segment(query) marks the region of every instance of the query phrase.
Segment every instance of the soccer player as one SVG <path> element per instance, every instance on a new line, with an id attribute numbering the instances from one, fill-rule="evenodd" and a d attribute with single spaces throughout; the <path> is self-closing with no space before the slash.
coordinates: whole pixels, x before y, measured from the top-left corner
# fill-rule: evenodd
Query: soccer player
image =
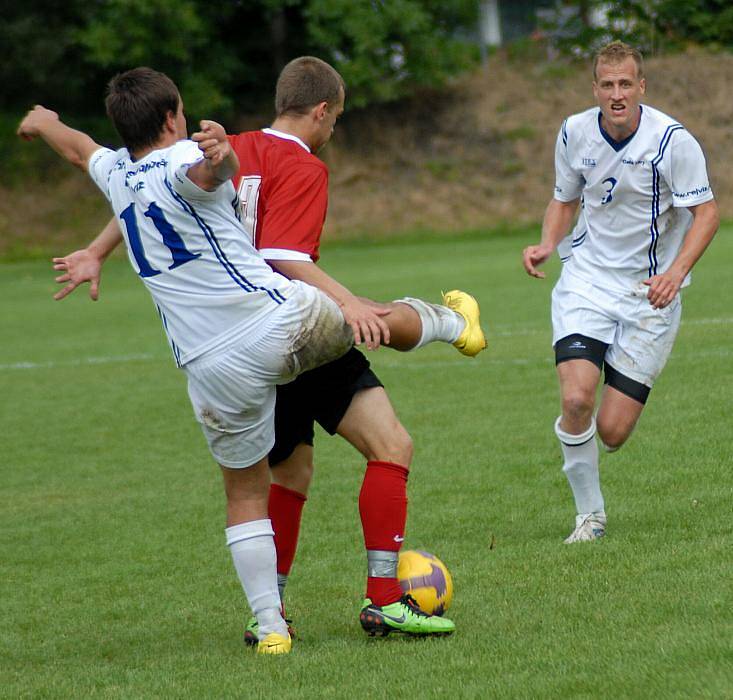
<path id="1" fill-rule="evenodd" d="M 271 128 L 229 137 L 241 162 L 237 180 L 243 222 L 253 241 L 274 267 L 289 277 L 315 284 L 337 301 L 358 339 L 363 338 L 369 348 L 379 344 L 380 333 L 395 348 L 406 350 L 437 340 L 453 343 L 462 353 L 473 356 L 486 346 L 478 320 L 478 307 L 470 296 L 456 290 L 444 296 L 446 306 L 432 305 L 413 298 L 385 305 L 357 298 L 315 264 L 327 205 L 327 167 L 313 154 L 330 139 L 334 124 L 344 105 L 344 85 L 338 73 L 329 65 L 311 56 L 293 60 L 282 72 L 276 90 L 276 119 Z M 446 632 L 453 628 L 449 621 L 421 616 L 402 595 L 396 577 L 397 555 L 403 539 L 406 514 L 406 480 L 412 454 L 410 437 L 401 425 L 380 382 L 361 353 L 353 348 L 342 358 L 279 389 L 276 410 L 276 443 L 270 455 L 273 478 L 269 503 L 278 556 L 278 578 L 282 595 L 295 555 L 303 507 L 313 472 L 314 421 L 318 421 L 331 434 L 338 432 L 363 454 L 368 465 L 360 497 L 360 509 L 368 558 L 367 607 L 371 606 L 369 617 L 361 616 L 369 630 L 383 633 L 395 629 L 408 633 Z M 92 281 L 91 296 L 97 298 L 100 266 L 119 236 L 113 223 L 87 249 L 55 260 L 57 269 L 65 271 L 57 280 L 69 284 L 55 296 L 62 298 L 83 281 Z M 250 620 L 244 637 L 251 643 L 257 640 L 256 618 Z"/>
<path id="2" fill-rule="evenodd" d="M 239 164 L 221 125 L 203 120 L 197 143 L 187 140 L 182 102 L 175 84 L 164 75 L 145 67 L 117 75 L 109 84 L 106 108 L 126 147 L 116 151 L 98 146 L 90 137 L 63 124 L 55 113 L 37 105 L 20 123 L 17 134 L 28 140 L 40 137 L 72 164 L 87 171 L 108 199 L 124 227 L 130 261 L 153 297 L 178 366 L 186 372 L 190 399 L 212 453 L 221 466 L 227 499 L 227 540 L 241 584 L 259 623 L 258 651 L 267 654 L 288 653 L 292 642 L 280 610 L 273 531 L 267 513 L 270 478 L 267 456 L 274 443 L 275 384 L 291 380 L 296 373 L 344 354 L 353 343 L 353 334 L 335 303 L 318 289 L 275 273 L 246 239 L 232 203 L 236 196 L 231 180 Z"/>
<path id="3" fill-rule="evenodd" d="M 595 540 L 605 534 L 607 521 L 599 477 L 599 454 L 595 434 L 609 453 L 621 447 L 634 429 L 654 382 L 666 363 L 679 327 L 681 310 L 680 289 L 690 283 L 690 271 L 715 235 L 720 219 L 709 183 L 704 155 L 696 140 L 678 121 L 641 102 L 646 87 L 641 52 L 617 40 L 599 50 L 593 64 L 593 90 L 598 106 L 565 119 L 558 134 L 555 155 L 555 193 L 546 210 L 540 243 L 523 249 L 525 272 L 540 279 L 546 275 L 537 269 L 557 247 L 565 266 L 552 294 L 553 342 L 563 410 L 554 427 L 565 459 L 563 469 L 572 490 L 577 511 L 575 527 L 565 543 Z M 596 389 L 604 369 L 605 386 L 594 418 Z M 581 210 L 572 233 L 562 244 L 581 201 Z"/>

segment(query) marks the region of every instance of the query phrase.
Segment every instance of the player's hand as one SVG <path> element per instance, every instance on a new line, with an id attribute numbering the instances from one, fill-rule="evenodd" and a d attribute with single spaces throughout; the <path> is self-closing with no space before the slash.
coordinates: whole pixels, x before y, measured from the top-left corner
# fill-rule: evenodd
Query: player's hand
<path id="1" fill-rule="evenodd" d="M 205 158 L 209 160 L 212 166 L 217 166 L 231 153 L 231 147 L 226 135 L 226 132 L 222 126 L 216 122 L 209 120 L 202 120 L 200 123 L 200 131 L 193 133 L 191 139 L 197 143 Z"/>
<path id="2" fill-rule="evenodd" d="M 68 283 L 54 295 L 54 300 L 60 300 L 71 294 L 81 283 L 90 282 L 89 295 L 94 302 L 98 299 L 102 262 L 99 258 L 86 249 L 81 249 L 66 256 L 53 258 L 53 268 L 57 271 L 63 271 L 63 273 L 55 278 L 56 282 L 60 284 Z"/>
<path id="3" fill-rule="evenodd" d="M 524 268 L 528 275 L 541 279 L 545 278 L 545 273 L 537 269 L 538 266 L 546 261 L 553 252 L 553 248 L 547 245 L 539 244 L 540 245 L 527 246 L 523 252 L 523 262 Z"/>
<path id="4" fill-rule="evenodd" d="M 660 309 L 665 307 L 670 304 L 678 293 L 684 279 L 685 275 L 671 268 L 662 274 L 653 276 L 642 282 L 649 287 L 647 297 L 652 307 L 656 309 Z"/>
<path id="5" fill-rule="evenodd" d="M 367 306 L 354 297 L 340 304 L 341 310 L 348 325 L 352 328 L 355 344 L 359 345 L 363 342 L 369 350 L 376 350 L 381 344 L 388 345 L 390 341 L 390 332 L 387 324 L 382 317 L 390 313 L 389 309 L 381 309 Z"/>
<path id="6" fill-rule="evenodd" d="M 58 114 L 40 105 L 37 105 L 29 111 L 21 122 L 17 130 L 16 134 L 25 140 L 30 141 L 39 136 L 41 127 L 50 121 L 58 121 Z"/>

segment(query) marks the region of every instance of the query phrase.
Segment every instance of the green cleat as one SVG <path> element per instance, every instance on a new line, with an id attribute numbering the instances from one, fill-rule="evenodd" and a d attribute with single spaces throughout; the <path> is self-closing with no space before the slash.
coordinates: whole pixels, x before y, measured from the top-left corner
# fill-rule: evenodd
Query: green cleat
<path id="1" fill-rule="evenodd" d="M 244 642 L 246 645 L 253 646 L 258 645 L 259 641 L 258 634 L 258 623 L 256 617 L 252 615 L 247 622 L 244 633 Z M 288 631 L 291 638 L 296 636 L 292 626 L 292 620 L 288 619 L 284 619 L 288 626 Z"/>
<path id="2" fill-rule="evenodd" d="M 392 632 L 397 632 L 415 636 L 438 635 L 446 635 L 455 631 L 455 625 L 451 620 L 441 617 L 424 613 L 409 594 L 405 594 L 399 601 L 385 606 L 375 606 L 368 598 L 364 602 L 364 606 L 360 614 L 360 622 L 364 630 L 371 636 L 386 636 Z"/>
<path id="3" fill-rule="evenodd" d="M 258 623 L 256 617 L 252 615 L 247 622 L 244 633 L 244 644 L 252 646 L 257 645 L 259 641 L 258 636 Z"/>
<path id="4" fill-rule="evenodd" d="M 464 318 L 465 322 L 465 328 L 453 345 L 463 354 L 470 357 L 474 357 L 487 347 L 487 342 L 479 320 L 479 306 L 475 298 L 468 294 L 459 290 L 453 290 L 443 294 L 443 305 L 449 308 Z"/>

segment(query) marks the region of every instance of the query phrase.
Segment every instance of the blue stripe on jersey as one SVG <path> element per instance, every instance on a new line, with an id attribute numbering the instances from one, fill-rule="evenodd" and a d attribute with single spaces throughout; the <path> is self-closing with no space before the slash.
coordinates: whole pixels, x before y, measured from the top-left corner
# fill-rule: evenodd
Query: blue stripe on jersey
<path id="1" fill-rule="evenodd" d="M 177 367 L 179 368 L 182 366 L 180 360 L 180 350 L 170 334 L 166 317 L 158 305 L 156 303 L 156 308 L 162 321 L 164 329 L 168 338 L 171 348 L 173 352 Z"/>
<path id="2" fill-rule="evenodd" d="M 653 189 L 650 234 L 651 238 L 648 253 L 649 266 L 648 271 L 649 277 L 657 274 L 658 263 L 657 256 L 657 247 L 659 236 L 657 221 L 659 214 L 659 206 L 660 194 L 658 165 L 662 160 L 665 152 L 671 140 L 673 133 L 684 128 L 681 124 L 676 123 L 668 126 L 660 142 L 658 153 L 651 162 L 652 170 L 652 181 Z"/>
<path id="3" fill-rule="evenodd" d="M 567 143 L 568 139 L 567 134 L 567 120 L 566 118 L 563 122 L 562 127 L 561 126 L 563 144 L 567 147 Z"/>
<path id="4" fill-rule="evenodd" d="M 246 292 L 265 291 L 275 303 L 280 304 L 286 300 L 279 291 L 257 286 L 250 282 L 234 265 L 226 256 L 219 243 L 213 231 L 199 215 L 191 204 L 183 197 L 175 192 L 167 178 L 165 184 L 171 194 L 181 205 L 184 210 L 193 217 L 204 234 L 217 258 L 233 280 Z"/>
<path id="5" fill-rule="evenodd" d="M 585 239 L 587 234 L 587 230 L 586 229 L 579 237 L 572 240 L 571 246 L 572 248 L 579 247 L 583 243 Z"/>

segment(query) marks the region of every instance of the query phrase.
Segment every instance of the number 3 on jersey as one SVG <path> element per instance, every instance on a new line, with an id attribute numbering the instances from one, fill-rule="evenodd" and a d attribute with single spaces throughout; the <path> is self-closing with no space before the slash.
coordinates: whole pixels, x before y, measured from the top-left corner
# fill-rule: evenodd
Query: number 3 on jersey
<path id="1" fill-rule="evenodd" d="M 155 202 L 151 202 L 148 208 L 143 215 L 150 219 L 162 237 L 164 245 L 169 249 L 172 257 L 172 264 L 167 268 L 171 270 L 199 257 L 200 253 L 191 253 L 186 247 L 180 236 L 166 219 L 162 211 Z M 160 274 L 160 270 L 154 268 L 147 260 L 140 235 L 134 203 L 131 203 L 119 216 L 124 222 L 131 250 L 139 269 L 140 277 L 150 277 Z"/>
<path id="2" fill-rule="evenodd" d="M 602 181 L 602 184 L 607 185 L 607 189 L 604 197 L 602 199 L 600 203 L 604 205 L 609 203 L 613 198 L 612 194 L 613 190 L 617 183 L 616 178 L 610 177 Z"/>

